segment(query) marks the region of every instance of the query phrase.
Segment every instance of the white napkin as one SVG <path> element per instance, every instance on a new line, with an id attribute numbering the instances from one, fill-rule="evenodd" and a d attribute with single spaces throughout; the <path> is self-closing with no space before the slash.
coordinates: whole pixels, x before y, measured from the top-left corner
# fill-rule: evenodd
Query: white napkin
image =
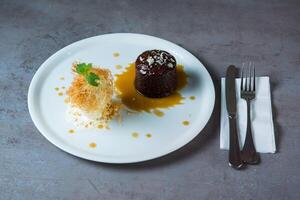
<path id="1" fill-rule="evenodd" d="M 263 153 L 275 153 L 276 149 L 274 131 L 274 130 L 271 101 L 270 84 L 269 77 L 256 77 L 256 95 L 255 99 L 251 101 L 251 110 L 252 132 L 255 146 L 257 151 Z M 247 118 L 247 108 L 246 101 L 240 98 L 240 78 L 236 79 L 236 83 L 237 117 L 237 127 L 239 139 L 240 147 L 242 148 L 245 138 L 246 134 Z M 227 111 L 226 107 L 225 86 L 225 78 L 221 78 L 221 115 L 220 138 L 220 149 L 229 149 L 229 124 Z"/>

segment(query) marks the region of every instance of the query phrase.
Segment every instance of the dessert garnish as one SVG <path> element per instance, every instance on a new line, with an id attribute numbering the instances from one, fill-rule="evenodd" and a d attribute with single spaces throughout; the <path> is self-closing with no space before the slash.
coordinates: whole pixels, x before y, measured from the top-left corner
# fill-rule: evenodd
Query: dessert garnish
<path id="1" fill-rule="evenodd" d="M 72 67 L 72 71 L 74 72 L 74 79 L 71 85 L 66 92 L 67 96 L 66 102 L 70 104 L 70 109 L 68 109 L 68 114 L 69 118 L 75 125 L 83 127 L 97 127 L 100 125 L 107 127 L 107 123 L 115 116 L 118 115 L 118 112 L 122 104 L 116 102 L 112 100 L 114 87 L 113 86 L 113 78 L 111 74 L 110 70 L 93 66 L 92 63 L 74 63 Z"/>

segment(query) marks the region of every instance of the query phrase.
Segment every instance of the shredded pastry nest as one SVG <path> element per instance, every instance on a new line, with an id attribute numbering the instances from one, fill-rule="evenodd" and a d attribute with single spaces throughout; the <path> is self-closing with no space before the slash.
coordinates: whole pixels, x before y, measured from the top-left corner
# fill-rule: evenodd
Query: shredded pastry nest
<path id="1" fill-rule="evenodd" d="M 98 86 L 93 86 L 88 83 L 85 79 L 85 77 L 76 73 L 76 67 L 78 63 L 74 63 L 72 67 L 72 72 L 73 70 L 75 76 L 73 81 L 71 85 L 67 91 L 67 96 L 66 102 L 70 103 L 73 106 L 80 109 L 85 112 L 90 113 L 94 113 L 99 114 L 98 117 L 102 122 L 106 122 L 112 119 L 116 115 L 117 115 L 120 108 L 122 104 L 115 102 L 113 102 L 112 98 L 114 89 L 113 82 L 113 78 L 111 73 L 108 69 L 92 67 L 89 71 L 94 73 L 98 75 L 100 79 L 100 82 Z"/>

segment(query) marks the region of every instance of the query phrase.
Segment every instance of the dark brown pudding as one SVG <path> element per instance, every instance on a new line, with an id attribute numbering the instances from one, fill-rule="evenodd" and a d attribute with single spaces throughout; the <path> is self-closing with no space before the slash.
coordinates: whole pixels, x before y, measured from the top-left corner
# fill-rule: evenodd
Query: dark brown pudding
<path id="1" fill-rule="evenodd" d="M 142 94 L 148 97 L 155 98 L 159 98 L 168 96 L 173 93 L 176 89 L 177 84 L 176 63 L 175 57 L 165 51 L 159 50 L 150 50 L 144 52 L 140 55 L 138 57 L 135 63 L 135 88 Z"/>

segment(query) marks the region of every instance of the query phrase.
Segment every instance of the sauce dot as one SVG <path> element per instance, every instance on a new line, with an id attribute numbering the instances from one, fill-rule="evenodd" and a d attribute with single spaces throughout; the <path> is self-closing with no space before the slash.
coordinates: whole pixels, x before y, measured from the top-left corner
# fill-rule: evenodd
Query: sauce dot
<path id="1" fill-rule="evenodd" d="M 153 136 L 149 133 L 147 133 L 146 136 L 147 138 L 151 138 Z"/>
<path id="2" fill-rule="evenodd" d="M 161 111 L 157 109 L 154 109 L 153 112 L 156 116 L 161 117 L 165 116 L 163 115 L 165 114 Z"/>
<path id="3" fill-rule="evenodd" d="M 139 134 L 140 133 L 134 132 L 132 134 L 133 139 L 134 138 L 138 138 Z"/>
<path id="4" fill-rule="evenodd" d="M 112 54 L 114 55 L 113 56 L 116 58 L 120 56 L 121 55 L 117 52 L 116 52 Z"/>
<path id="5" fill-rule="evenodd" d="M 58 96 L 63 96 L 63 94 L 64 93 L 60 92 L 59 91 Z"/>
<path id="6" fill-rule="evenodd" d="M 102 129 L 104 126 L 100 124 L 97 126 L 99 129 Z"/>
<path id="7" fill-rule="evenodd" d="M 96 148 L 97 144 L 93 142 L 89 144 L 89 147 L 92 148 Z"/>
<path id="8" fill-rule="evenodd" d="M 60 87 L 63 89 L 65 89 L 65 86 Z"/>
<path id="9" fill-rule="evenodd" d="M 65 78 L 64 77 L 60 77 L 60 80 L 65 80 Z"/>
<path id="10" fill-rule="evenodd" d="M 73 134 L 75 133 L 75 130 L 71 129 L 68 131 L 68 133 Z"/>
<path id="11" fill-rule="evenodd" d="M 57 87 L 54 88 L 56 89 L 54 90 L 59 91 L 59 88 Z"/>
<path id="12" fill-rule="evenodd" d="M 115 68 L 119 70 L 123 68 L 122 67 L 121 65 L 116 65 Z"/>
<path id="13" fill-rule="evenodd" d="M 189 121 L 184 121 L 181 123 L 185 126 L 188 126 L 189 125 Z"/>
<path id="14" fill-rule="evenodd" d="M 193 96 L 188 97 L 191 99 L 189 100 L 195 100 L 195 98 L 197 97 Z"/>

